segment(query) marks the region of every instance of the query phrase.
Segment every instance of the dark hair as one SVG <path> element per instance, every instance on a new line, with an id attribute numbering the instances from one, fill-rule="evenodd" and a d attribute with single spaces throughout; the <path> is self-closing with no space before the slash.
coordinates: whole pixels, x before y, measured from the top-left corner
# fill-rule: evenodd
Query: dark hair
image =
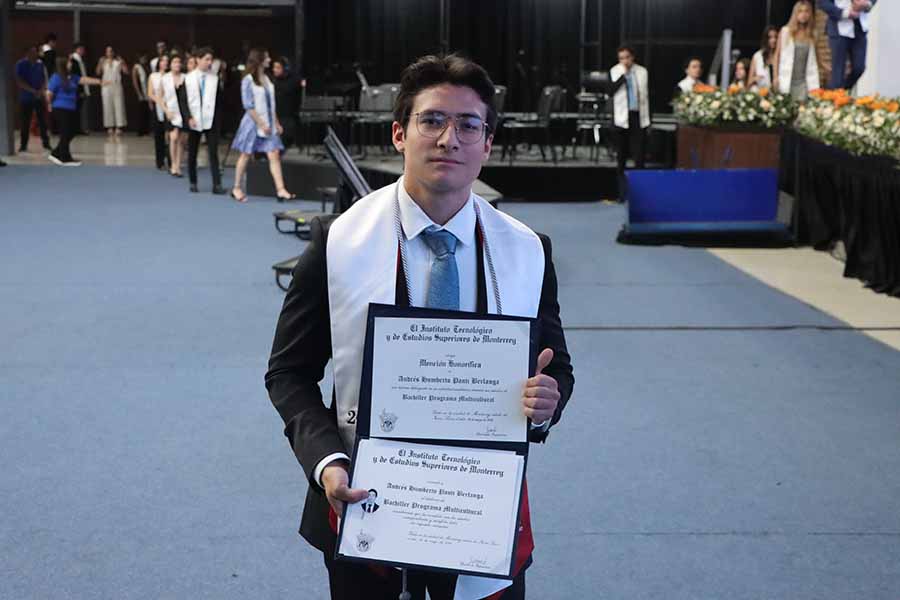
<path id="1" fill-rule="evenodd" d="M 245 73 L 249 73 L 253 79 L 253 81 L 257 86 L 261 86 L 262 82 L 259 77 L 259 72 L 260 66 L 264 64 L 265 58 L 266 50 L 262 48 L 252 48 L 248 53 L 245 70 Z"/>
<path id="2" fill-rule="evenodd" d="M 632 56 L 633 58 L 636 57 L 636 53 L 633 48 L 630 45 L 624 44 L 620 46 L 619 46 L 616 52 L 617 55 L 622 52 L 625 51 L 629 52 Z"/>
<path id="3" fill-rule="evenodd" d="M 700 62 L 702 67 L 703 62 L 701 58 L 697 56 L 691 56 L 684 62 L 683 67 L 685 70 L 689 68 L 692 62 L 696 61 Z"/>
<path id="4" fill-rule="evenodd" d="M 45 44 L 51 41 L 57 41 L 57 35 L 54 33 L 50 33 L 46 36 L 45 40 Z"/>
<path id="5" fill-rule="evenodd" d="M 272 59 L 272 63 L 278 63 L 282 65 L 283 67 L 287 68 L 288 63 L 285 57 L 281 56 L 277 56 L 273 58 Z"/>
<path id="6" fill-rule="evenodd" d="M 764 61 L 768 61 L 771 54 L 772 50 L 769 49 L 768 40 L 769 34 L 774 31 L 777 34 L 779 31 L 778 27 L 771 25 L 767 25 L 764 29 L 761 37 L 760 48 L 762 52 Z"/>
<path id="7" fill-rule="evenodd" d="M 182 73 L 186 67 L 184 58 L 181 54 L 173 52 L 169 56 L 169 71 L 172 71 L 172 67 L 173 63 L 176 59 L 180 60 L 182 63 Z"/>
<path id="8" fill-rule="evenodd" d="M 736 62 L 734 68 L 733 72 L 733 76 L 736 77 L 737 69 L 738 65 L 743 65 L 745 70 L 745 78 L 743 82 L 748 88 L 751 80 L 751 61 L 746 58 L 742 58 Z M 736 79 L 731 83 L 737 83 Z"/>
<path id="9" fill-rule="evenodd" d="M 376 489 L 369 489 L 368 492 L 370 493 L 374 493 L 377 497 L 378 493 Z"/>
<path id="10" fill-rule="evenodd" d="M 198 59 L 208 54 L 214 57 L 215 54 L 212 48 L 208 46 L 204 46 L 199 48 L 195 50 L 195 55 Z"/>
<path id="11" fill-rule="evenodd" d="M 83 47 L 86 48 L 86 47 L 85 43 L 79 40 L 74 43 L 72 47 L 77 50 L 79 47 Z"/>
<path id="12" fill-rule="evenodd" d="M 401 88 L 394 105 L 394 118 L 405 129 L 409 122 L 416 96 L 425 89 L 442 84 L 448 84 L 468 87 L 474 91 L 485 105 L 487 112 L 486 123 L 491 131 L 494 131 L 497 120 L 497 112 L 493 105 L 495 87 L 486 70 L 476 63 L 456 53 L 444 56 L 428 55 L 420 58 L 405 68 L 401 75 Z"/>
<path id="13" fill-rule="evenodd" d="M 27 53 L 33 50 L 34 50 L 36 53 L 38 49 L 37 46 L 33 44 L 28 44 L 30 45 L 26 45 L 24 49 L 25 53 Z"/>

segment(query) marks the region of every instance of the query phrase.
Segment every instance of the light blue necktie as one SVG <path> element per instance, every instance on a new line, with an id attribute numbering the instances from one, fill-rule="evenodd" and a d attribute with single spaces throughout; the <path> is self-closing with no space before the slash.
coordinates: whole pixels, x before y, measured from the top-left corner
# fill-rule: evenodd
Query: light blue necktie
<path id="1" fill-rule="evenodd" d="M 444 230 L 439 230 L 432 226 L 422 232 L 423 239 L 435 255 L 431 270 L 429 287 L 426 300 L 426 307 L 450 310 L 459 310 L 459 276 L 455 256 L 455 252 L 458 240 L 451 232 Z"/>
<path id="2" fill-rule="evenodd" d="M 633 73 L 629 72 L 626 76 L 626 80 L 628 103 L 629 110 L 638 110 L 638 103 L 637 92 Z"/>
<path id="3" fill-rule="evenodd" d="M 205 74 L 200 74 L 200 98 L 201 102 L 200 107 L 201 120 L 202 122 L 203 104 L 203 100 L 205 88 Z M 202 123 L 201 126 L 202 129 Z"/>

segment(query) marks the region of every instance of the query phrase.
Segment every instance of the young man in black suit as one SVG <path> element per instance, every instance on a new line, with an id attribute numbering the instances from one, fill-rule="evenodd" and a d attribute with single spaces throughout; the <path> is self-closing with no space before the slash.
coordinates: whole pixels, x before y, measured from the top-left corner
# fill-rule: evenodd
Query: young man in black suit
<path id="1" fill-rule="evenodd" d="M 392 132 L 394 147 L 404 155 L 404 175 L 398 182 L 371 193 L 333 221 L 313 220 L 310 243 L 298 263 L 278 322 L 266 383 L 271 400 L 286 424 L 285 433 L 310 483 L 300 533 L 324 554 L 333 599 L 396 599 L 401 587 L 399 572 L 333 561 L 336 519 L 345 502 L 354 503 L 368 499 L 369 490 L 349 488 L 349 456 L 355 432 L 366 311 L 371 301 L 402 306 L 435 306 L 431 282 L 439 279 L 434 268 L 439 261 L 454 260 L 457 283 L 450 308 L 481 313 L 521 315 L 539 319 L 541 332 L 537 374 L 526 382 L 521 408 L 532 422 L 529 440 L 542 443 L 560 417 L 575 384 L 560 318 L 550 240 L 497 210 L 470 190 L 490 152 L 497 116 L 491 103 L 495 87 L 482 67 L 458 56 L 420 58 L 403 72 Z M 532 538 L 528 518 L 521 520 L 514 582 L 411 571 L 409 585 L 414 598 L 441 600 L 490 597 L 511 600 L 524 598 L 524 571 L 531 561 Z M 319 385 L 328 361 L 333 359 L 335 386 L 331 407 L 324 406 Z M 431 250 L 434 237 L 452 241 L 442 252 Z M 527 494 L 522 502 L 527 515 Z M 407 260 L 396 259 L 401 250 Z"/>

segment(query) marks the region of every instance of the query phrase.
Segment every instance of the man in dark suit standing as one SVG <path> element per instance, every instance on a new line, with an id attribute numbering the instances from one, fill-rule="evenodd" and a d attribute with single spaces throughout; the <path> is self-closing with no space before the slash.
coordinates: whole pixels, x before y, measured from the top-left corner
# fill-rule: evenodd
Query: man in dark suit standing
<path id="1" fill-rule="evenodd" d="M 869 13 L 878 0 L 818 0 L 818 6 L 827 13 L 826 31 L 832 56 L 832 68 L 829 89 L 852 89 L 866 69 L 867 35 L 869 28 Z M 851 65 L 850 74 L 845 73 L 848 57 Z"/>
<path id="2" fill-rule="evenodd" d="M 557 284 L 549 241 L 472 193 L 471 188 L 490 153 L 497 116 L 491 102 L 495 87 L 482 67 L 453 55 L 423 57 L 404 70 L 395 110 L 392 137 L 395 148 L 404 155 L 404 175 L 399 181 L 368 195 L 335 220 L 313 220 L 310 243 L 298 263 L 278 322 L 266 383 L 271 400 L 286 424 L 285 433 L 310 483 L 299 533 L 324 554 L 333 599 L 396 599 L 400 591 L 400 572 L 333 560 L 337 517 L 344 505 L 368 499 L 368 490 L 349 488 L 349 455 L 355 434 L 366 317 L 369 302 L 436 307 L 474 312 L 528 316 L 540 320 L 540 349 L 536 375 L 527 381 L 521 400 L 523 412 L 531 419 L 529 440 L 542 443 L 559 420 L 573 389 L 574 379 L 559 314 Z M 523 494 L 515 577 L 513 582 L 410 571 L 409 586 L 414 598 L 424 599 L 426 589 L 433 600 L 493 598 L 524 599 L 524 569 L 530 564 L 532 544 L 527 495 Z M 333 360 L 335 385 L 331 407 L 325 408 L 319 386 L 328 360 Z"/>

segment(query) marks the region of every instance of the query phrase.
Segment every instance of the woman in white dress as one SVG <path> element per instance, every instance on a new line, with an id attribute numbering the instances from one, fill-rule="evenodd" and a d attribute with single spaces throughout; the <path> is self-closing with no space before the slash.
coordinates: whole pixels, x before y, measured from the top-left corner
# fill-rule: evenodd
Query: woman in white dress
<path id="1" fill-rule="evenodd" d="M 103 110 L 103 123 L 110 136 L 118 136 L 127 123 L 125 108 L 124 93 L 122 83 L 122 75 L 129 72 L 127 63 L 121 57 L 117 56 L 111 46 L 106 46 L 104 55 L 98 62 L 96 73 L 104 83 L 101 89 L 101 95 Z"/>

